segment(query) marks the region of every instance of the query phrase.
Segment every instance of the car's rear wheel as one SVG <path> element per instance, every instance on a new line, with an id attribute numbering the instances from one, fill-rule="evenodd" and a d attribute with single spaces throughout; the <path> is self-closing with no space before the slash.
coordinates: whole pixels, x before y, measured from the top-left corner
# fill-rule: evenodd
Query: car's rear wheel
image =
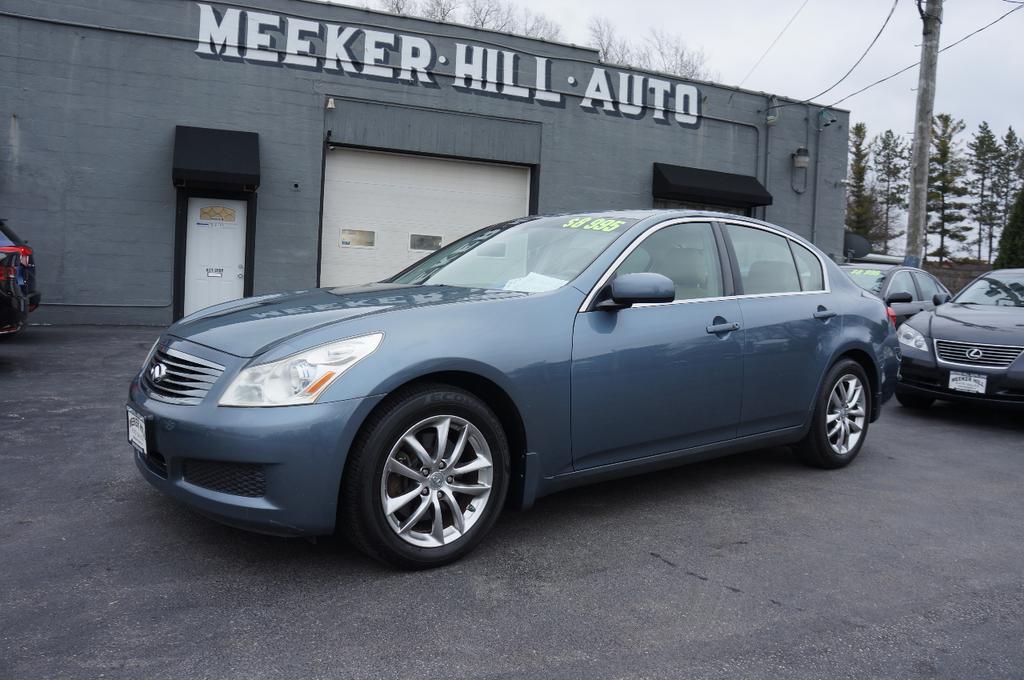
<path id="1" fill-rule="evenodd" d="M 472 550 L 493 526 L 504 502 L 509 478 L 509 453 L 507 439 L 499 421 L 486 404 L 469 392 L 447 385 L 426 385 L 391 396 L 368 420 L 349 455 L 340 496 L 340 524 L 356 546 L 369 555 L 399 567 L 415 569 L 437 566 L 456 560 Z"/>
<path id="2" fill-rule="evenodd" d="M 909 394 L 905 394 L 897 392 L 896 397 L 897 401 L 903 406 L 907 408 L 918 409 L 924 409 L 933 405 L 936 398 L 921 395 Z"/>
<path id="3" fill-rule="evenodd" d="M 845 359 L 836 363 L 829 371 L 819 393 L 808 434 L 794 447 L 806 464 L 827 469 L 835 469 L 849 464 L 859 452 L 864 442 L 869 425 L 871 402 L 870 384 L 862 367 L 856 361 Z"/>

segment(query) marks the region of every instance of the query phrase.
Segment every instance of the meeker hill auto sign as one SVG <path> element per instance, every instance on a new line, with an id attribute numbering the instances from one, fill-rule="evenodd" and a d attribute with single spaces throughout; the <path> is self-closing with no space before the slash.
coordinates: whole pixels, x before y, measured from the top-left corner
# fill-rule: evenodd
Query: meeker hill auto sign
<path id="1" fill-rule="evenodd" d="M 310 19 L 232 8 L 217 9 L 210 4 L 198 3 L 200 18 L 196 51 L 201 57 L 277 65 L 436 88 L 441 75 L 458 91 L 529 101 L 542 105 L 565 106 L 565 96 L 586 82 L 586 88 L 578 103 L 584 110 L 637 119 L 646 117 L 648 110 L 654 122 L 692 127 L 700 126 L 701 98 L 697 86 L 642 74 L 593 66 L 583 80 L 573 71 L 591 66 L 587 63 L 559 60 L 558 83 L 552 78 L 552 59 L 501 48 L 453 41 L 451 45 L 439 48 L 428 37 L 316 21 Z M 563 77 L 568 90 L 560 89 Z"/>

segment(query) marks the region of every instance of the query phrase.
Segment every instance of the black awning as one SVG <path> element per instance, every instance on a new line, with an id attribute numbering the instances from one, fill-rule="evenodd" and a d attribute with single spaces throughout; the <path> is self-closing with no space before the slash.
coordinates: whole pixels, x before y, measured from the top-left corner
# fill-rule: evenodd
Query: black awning
<path id="1" fill-rule="evenodd" d="M 183 126 L 177 126 L 175 132 L 172 179 L 176 186 L 231 190 L 255 191 L 260 182 L 259 138 L 258 133 Z"/>
<path id="2" fill-rule="evenodd" d="M 755 177 L 654 162 L 652 194 L 657 198 L 742 208 L 771 205 L 773 201 L 772 196 Z"/>

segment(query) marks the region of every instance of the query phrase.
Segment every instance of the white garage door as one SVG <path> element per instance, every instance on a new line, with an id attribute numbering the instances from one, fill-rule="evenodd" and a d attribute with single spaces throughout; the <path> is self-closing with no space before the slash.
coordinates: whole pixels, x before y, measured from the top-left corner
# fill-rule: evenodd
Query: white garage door
<path id="1" fill-rule="evenodd" d="M 439 158 L 347 149 L 335 149 L 328 152 L 325 171 L 321 271 L 321 286 L 331 286 L 373 282 L 389 277 L 443 245 L 481 227 L 529 214 L 530 169 L 523 167 L 452 160 Z"/>

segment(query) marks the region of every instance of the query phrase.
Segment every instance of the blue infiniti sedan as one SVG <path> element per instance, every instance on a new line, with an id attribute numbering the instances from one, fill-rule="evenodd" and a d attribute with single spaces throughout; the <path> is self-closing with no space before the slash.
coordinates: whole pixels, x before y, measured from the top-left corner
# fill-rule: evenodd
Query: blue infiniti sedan
<path id="1" fill-rule="evenodd" d="M 485 228 L 449 245 L 382 283 L 254 297 L 211 307 L 176 322 L 157 341 L 129 390 L 128 434 L 139 470 L 152 485 L 209 517 L 238 527 L 279 535 L 319 535 L 341 530 L 371 556 L 405 568 L 428 568 L 460 558 L 486 537 L 504 505 L 528 507 L 541 496 L 582 484 L 767 446 L 792 445 L 806 463 L 823 468 L 841 468 L 856 457 L 881 406 L 894 393 L 899 365 L 898 341 L 882 301 L 862 291 L 813 245 L 783 229 L 744 217 L 693 211 L 635 211 L 526 218 Z"/>

